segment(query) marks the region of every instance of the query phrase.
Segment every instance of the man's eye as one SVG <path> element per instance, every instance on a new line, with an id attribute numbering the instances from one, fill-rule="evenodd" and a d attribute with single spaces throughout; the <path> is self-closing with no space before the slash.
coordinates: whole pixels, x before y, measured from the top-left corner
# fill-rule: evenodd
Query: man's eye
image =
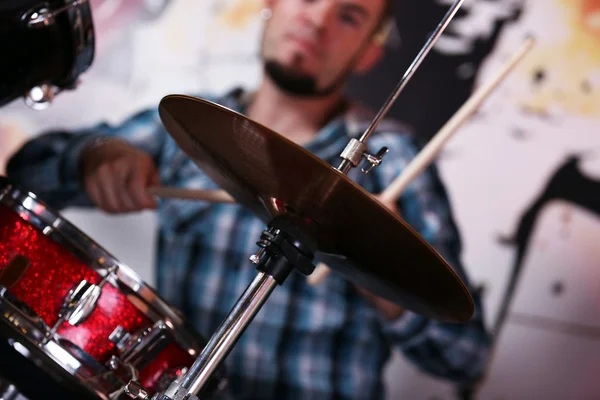
<path id="1" fill-rule="evenodd" d="M 346 24 L 348 24 L 352 26 L 357 26 L 359 22 L 357 18 L 354 16 L 350 14 L 346 13 L 342 13 L 340 16 L 341 21 Z"/>

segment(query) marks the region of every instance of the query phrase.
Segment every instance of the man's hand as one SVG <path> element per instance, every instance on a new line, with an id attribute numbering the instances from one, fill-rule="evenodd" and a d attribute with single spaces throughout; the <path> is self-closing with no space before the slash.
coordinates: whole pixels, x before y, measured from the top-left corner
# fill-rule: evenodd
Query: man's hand
<path id="1" fill-rule="evenodd" d="M 368 299 L 388 320 L 394 320 L 401 316 L 404 310 L 400 307 L 395 304 L 375 295 L 368 291 L 360 287 L 356 286 L 357 291 L 362 295 Z M 387 203 L 381 203 L 395 213 L 399 213 L 395 202 Z M 379 200 L 379 197 L 375 197 Z"/>
<path id="2" fill-rule="evenodd" d="M 119 213 L 139 211 L 146 209 L 153 209 L 157 207 L 155 199 L 147 192 L 147 187 L 159 184 L 159 175 L 152 159 L 148 154 L 118 139 L 110 139 L 100 144 L 92 145 L 81 153 L 81 165 L 83 172 L 83 180 L 85 189 L 92 202 L 101 209 L 110 213 Z"/>

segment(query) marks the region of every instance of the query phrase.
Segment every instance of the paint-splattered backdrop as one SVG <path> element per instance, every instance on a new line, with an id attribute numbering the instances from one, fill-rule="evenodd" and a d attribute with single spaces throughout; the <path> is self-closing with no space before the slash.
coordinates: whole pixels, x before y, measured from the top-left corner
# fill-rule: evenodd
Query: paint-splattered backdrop
<path id="1" fill-rule="evenodd" d="M 481 399 L 513 399 L 536 398 L 585 399 L 600 398 L 600 386 L 596 382 L 600 360 L 600 175 L 600 0 L 469 0 L 391 112 L 410 123 L 423 138 L 429 138 L 465 100 L 474 86 L 486 80 L 519 45 L 527 34 L 535 35 L 539 46 L 449 144 L 440 159 L 441 172 L 447 183 L 464 241 L 464 261 L 475 282 L 483 286 L 489 328 L 495 327 L 512 276 L 517 277 L 513 302 L 507 312 L 488 375 L 480 390 Z M 102 120 L 117 123 L 141 107 L 156 105 L 163 95 L 176 92 L 221 93 L 234 85 L 255 86 L 259 76 L 257 53 L 261 0 L 92 0 L 98 39 L 97 58 L 78 91 L 61 95 L 50 110 L 34 113 L 18 101 L 0 110 L 0 162 L 27 137 L 52 128 L 79 127 Z M 375 107 L 382 103 L 451 1 L 447 0 L 402 1 L 397 27 L 385 63 L 375 73 L 354 81 L 349 91 Z M 148 281 L 153 281 L 151 244 L 154 238 L 152 213 L 121 217 L 71 210 L 65 215 L 135 269 Z M 419 374 L 398 355 L 388 370 L 390 399 L 453 399 L 454 387 Z"/>

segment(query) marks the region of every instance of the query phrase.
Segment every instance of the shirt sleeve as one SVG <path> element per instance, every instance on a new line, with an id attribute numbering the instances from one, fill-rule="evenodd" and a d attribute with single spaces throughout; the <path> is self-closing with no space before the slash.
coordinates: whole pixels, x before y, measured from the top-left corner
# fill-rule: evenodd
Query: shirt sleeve
<path id="1" fill-rule="evenodd" d="M 398 200 L 397 205 L 403 218 L 427 241 L 438 251 L 457 273 L 468 288 L 475 302 L 475 313 L 471 320 L 465 323 L 445 323 L 430 319 L 406 310 L 396 321 L 387 321 L 382 317 L 383 332 L 393 346 L 398 346 L 406 357 L 423 371 L 438 377 L 447 379 L 459 384 L 470 384 L 480 379 L 484 372 L 490 348 L 490 337 L 484 325 L 482 305 L 479 294 L 474 290 L 460 261 L 461 243 L 459 233 L 453 218 L 448 196 L 434 165 L 419 175 L 405 190 Z M 375 169 L 378 190 L 386 189 L 417 154 L 417 147 L 409 135 L 385 134 L 373 140 L 370 144 L 374 148 L 385 145 L 391 150 L 380 166 Z"/>
<path id="2" fill-rule="evenodd" d="M 62 131 L 47 132 L 26 142 L 10 159 L 6 165 L 7 177 L 23 189 L 31 192 L 57 210 L 72 206 L 81 207 L 91 207 L 92 205 L 85 193 L 81 179 L 80 160 L 83 149 L 89 144 L 101 137 L 119 138 L 148 153 L 158 166 L 166 161 L 166 132 L 162 126 L 157 109 L 146 109 L 134 115 L 121 124 L 114 126 L 103 123 L 84 129 L 70 132 Z"/>

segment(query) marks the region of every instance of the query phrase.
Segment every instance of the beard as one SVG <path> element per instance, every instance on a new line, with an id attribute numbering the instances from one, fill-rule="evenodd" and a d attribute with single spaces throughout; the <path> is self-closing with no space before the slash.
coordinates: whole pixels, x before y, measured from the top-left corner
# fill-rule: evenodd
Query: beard
<path id="1" fill-rule="evenodd" d="M 350 75 L 352 70 L 353 62 L 350 63 L 330 85 L 323 88 L 319 88 L 317 80 L 315 76 L 299 71 L 297 68 L 285 66 L 279 62 L 274 60 L 266 60 L 264 64 L 264 71 L 279 89 L 290 95 L 297 97 L 325 97 L 341 89 Z"/>

